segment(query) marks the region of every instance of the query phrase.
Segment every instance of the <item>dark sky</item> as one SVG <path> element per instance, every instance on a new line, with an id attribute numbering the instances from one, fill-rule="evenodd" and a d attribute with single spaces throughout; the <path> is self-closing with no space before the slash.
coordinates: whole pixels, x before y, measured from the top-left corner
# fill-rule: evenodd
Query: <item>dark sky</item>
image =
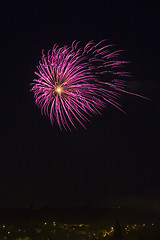
<path id="1" fill-rule="evenodd" d="M 55 206 L 88 205 L 111 204 L 111 198 L 115 203 L 123 199 L 132 198 L 147 199 L 160 199 L 160 177 L 159 144 L 160 128 L 159 93 L 160 89 L 159 74 L 159 23 L 158 1 L 148 4 L 142 1 L 87 1 L 67 1 L 3 1 L 1 9 L 0 34 L 2 43 L 1 58 L 1 87 L 2 91 L 1 110 L 3 120 L 1 133 L 2 141 L 2 155 L 0 169 L 0 207 L 27 207 L 31 202 L 36 206 Z M 48 118 L 41 115 L 40 111 L 34 102 L 33 93 L 30 93 L 30 84 L 34 78 L 34 72 L 41 56 L 41 49 L 50 50 L 55 42 L 60 45 L 71 44 L 73 40 L 79 40 L 84 44 L 93 39 L 97 41 L 107 38 L 120 49 L 125 49 L 124 57 L 131 62 L 128 69 L 132 74 L 131 86 L 137 89 L 136 91 L 149 98 L 150 101 L 128 95 L 124 95 L 121 101 L 127 114 L 122 113 L 111 106 L 104 110 L 102 116 L 93 117 L 91 123 L 86 124 L 86 130 L 81 127 L 71 132 L 60 131 L 56 124 L 52 126 Z"/>

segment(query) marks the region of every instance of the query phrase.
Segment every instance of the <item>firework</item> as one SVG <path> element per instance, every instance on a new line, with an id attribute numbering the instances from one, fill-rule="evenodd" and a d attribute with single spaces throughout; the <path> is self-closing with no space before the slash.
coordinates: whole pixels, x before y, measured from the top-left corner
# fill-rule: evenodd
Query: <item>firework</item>
<path id="1" fill-rule="evenodd" d="M 75 121 L 79 122 L 85 128 L 84 122 L 89 121 L 90 116 L 94 114 L 100 114 L 102 109 L 109 104 L 110 104 L 122 111 L 121 107 L 118 101 L 119 98 L 123 92 L 128 92 L 126 89 L 126 81 L 123 79 L 130 74 L 122 70 L 125 63 L 128 62 L 119 59 L 121 50 L 113 50 L 114 46 L 106 44 L 106 40 L 104 40 L 95 44 L 92 40 L 83 48 L 77 47 L 79 46 L 79 42 L 74 41 L 70 47 L 67 46 L 61 47 L 55 44 L 51 52 L 50 50 L 46 56 L 42 50 L 42 59 L 37 67 L 38 71 L 34 73 L 39 77 L 33 80 L 31 92 L 32 90 L 34 92 L 35 102 L 41 109 L 41 113 L 49 116 L 52 124 L 56 120 L 61 130 L 64 128 L 66 130 L 71 130 L 72 127 L 76 128 Z"/>

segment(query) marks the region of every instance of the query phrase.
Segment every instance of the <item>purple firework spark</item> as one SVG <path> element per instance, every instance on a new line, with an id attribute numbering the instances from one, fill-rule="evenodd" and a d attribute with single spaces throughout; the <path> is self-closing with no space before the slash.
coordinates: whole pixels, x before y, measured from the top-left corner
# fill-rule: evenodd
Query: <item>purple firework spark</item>
<path id="1" fill-rule="evenodd" d="M 34 79 L 32 84 L 33 86 L 31 90 L 34 92 L 35 102 L 41 109 L 41 113 L 50 116 L 51 124 L 56 119 L 60 129 L 71 130 L 71 126 L 75 127 L 75 119 L 84 127 L 84 122 L 88 120 L 88 116 L 95 114 L 100 114 L 100 110 L 105 107 L 108 103 L 121 110 L 122 111 L 121 107 L 117 100 L 123 92 L 133 94 L 125 90 L 127 85 L 122 78 L 129 75 L 128 73 L 121 70 L 122 66 L 128 62 L 117 59 L 121 50 L 116 51 L 110 50 L 115 46 L 111 45 L 105 45 L 106 40 L 104 40 L 95 44 L 92 40 L 83 48 L 78 47 L 79 42 L 74 41 L 70 47 L 67 46 L 61 47 L 55 44 L 51 52 L 48 52 L 46 57 L 42 50 L 42 61 L 39 62 L 39 66 L 37 66 L 38 72 L 35 72 L 39 79 Z"/>

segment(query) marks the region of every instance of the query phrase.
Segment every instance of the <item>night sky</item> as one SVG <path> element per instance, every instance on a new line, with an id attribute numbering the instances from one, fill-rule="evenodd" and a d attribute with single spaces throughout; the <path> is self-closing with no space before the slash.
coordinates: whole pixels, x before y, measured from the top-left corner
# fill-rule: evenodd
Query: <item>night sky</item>
<path id="1" fill-rule="evenodd" d="M 1 133 L 2 145 L 0 168 L 0 207 L 26 207 L 32 202 L 35 207 L 50 206 L 54 207 L 77 206 L 88 206 L 124 204 L 135 199 L 143 202 L 160 200 L 160 166 L 159 147 L 160 126 L 159 93 L 160 89 L 159 74 L 159 23 L 158 1 L 148 4 L 144 1 L 117 1 L 80 1 L 76 2 L 63 1 L 11 1 L 3 1 L 1 9 L 0 34 L 2 43 L 1 56 L 1 108 L 2 128 Z M 66 44 L 70 45 L 73 40 L 80 40 L 83 45 L 92 39 L 96 41 L 107 39 L 116 45 L 118 49 L 124 49 L 123 57 L 131 62 L 126 69 L 131 72 L 133 76 L 130 82 L 131 89 L 149 98 L 149 101 L 134 96 L 124 95 L 120 101 L 127 115 L 110 106 L 102 111 L 102 115 L 93 117 L 91 122 L 86 124 L 86 131 L 81 126 L 71 132 L 60 131 L 56 123 L 52 126 L 48 117 L 42 116 L 39 109 L 35 104 L 34 95 L 30 91 L 30 84 L 35 77 L 34 73 L 43 49 L 47 52 L 56 42 L 61 46 Z"/>

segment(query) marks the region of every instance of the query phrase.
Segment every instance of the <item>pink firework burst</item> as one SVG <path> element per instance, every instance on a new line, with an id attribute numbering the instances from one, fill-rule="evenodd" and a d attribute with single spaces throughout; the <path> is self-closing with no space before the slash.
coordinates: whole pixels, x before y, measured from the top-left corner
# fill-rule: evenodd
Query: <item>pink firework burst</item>
<path id="1" fill-rule="evenodd" d="M 42 50 L 42 59 L 37 67 L 38 71 L 34 73 L 39 77 L 33 80 L 31 92 L 32 90 L 34 92 L 35 102 L 41 109 L 41 113 L 49 116 L 52 124 L 56 119 L 61 131 L 64 127 L 65 130 L 71 130 L 72 126 L 76 128 L 75 121 L 79 122 L 84 127 L 84 122 L 88 120 L 88 117 L 94 114 L 100 114 L 101 110 L 108 104 L 110 104 L 122 111 L 120 104 L 117 101 L 122 92 L 130 93 L 124 89 L 126 89 L 126 83 L 123 78 L 129 75 L 128 73 L 121 70 L 123 66 L 127 62 L 118 59 L 121 50 L 115 51 L 112 50 L 114 46 L 105 44 L 106 40 L 104 40 L 95 44 L 92 40 L 83 48 L 78 47 L 79 42 L 74 41 L 70 47 L 67 46 L 61 47 L 55 44 L 52 50 L 45 56 Z"/>

